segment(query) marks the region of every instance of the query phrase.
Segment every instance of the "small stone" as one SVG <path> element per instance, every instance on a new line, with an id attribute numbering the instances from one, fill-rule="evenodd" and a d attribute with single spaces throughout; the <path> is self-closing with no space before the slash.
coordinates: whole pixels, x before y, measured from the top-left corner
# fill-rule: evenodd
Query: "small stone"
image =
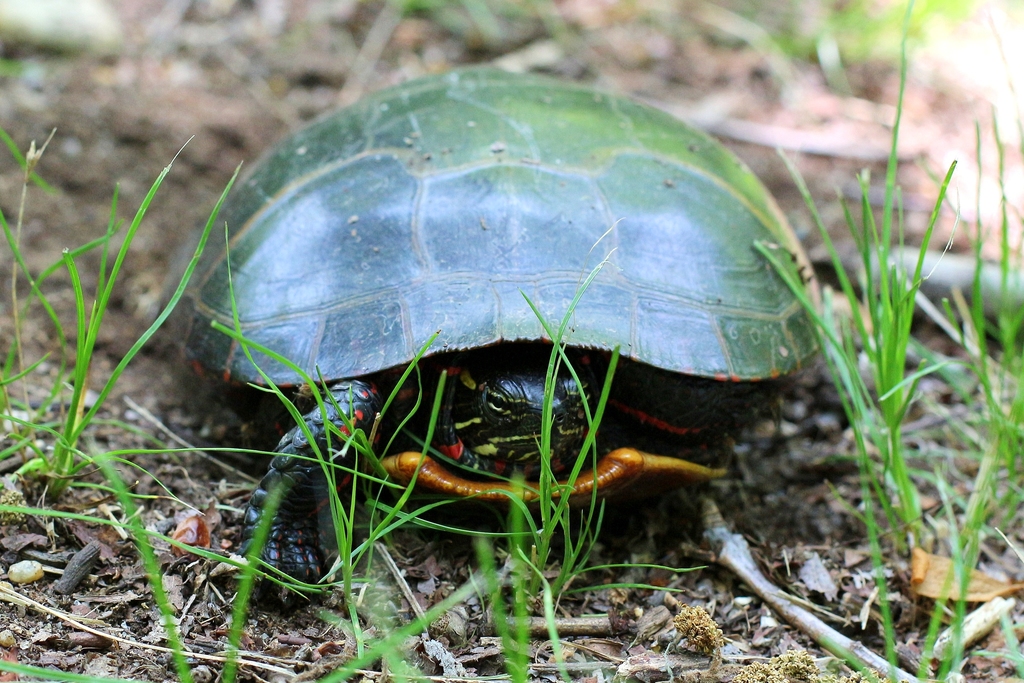
<path id="1" fill-rule="evenodd" d="M 0 0 L 0 40 L 11 43 L 67 52 L 89 52 L 102 55 L 115 54 L 119 51 L 123 41 L 123 29 L 117 14 L 105 0 Z"/>
<path id="2" fill-rule="evenodd" d="M 11 630 L 7 629 L 0 631 L 0 647 L 7 648 L 13 648 L 17 643 L 16 637 Z"/>
<path id="3" fill-rule="evenodd" d="M 10 566 L 8 570 L 8 578 L 13 583 L 22 584 L 34 582 L 42 578 L 44 573 L 42 564 L 36 561 L 21 561 Z"/>
<path id="4" fill-rule="evenodd" d="M 467 637 L 467 624 L 469 620 L 469 614 L 463 606 L 457 606 L 439 616 L 429 627 L 430 634 L 436 638 L 445 637 L 453 645 L 458 647 L 466 643 Z"/>

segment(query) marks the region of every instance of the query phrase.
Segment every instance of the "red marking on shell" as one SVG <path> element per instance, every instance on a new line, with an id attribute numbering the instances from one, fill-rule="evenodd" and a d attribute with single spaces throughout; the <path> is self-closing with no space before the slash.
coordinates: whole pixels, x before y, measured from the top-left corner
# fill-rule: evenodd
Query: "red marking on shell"
<path id="1" fill-rule="evenodd" d="M 356 409 L 354 412 L 354 416 L 356 420 L 360 421 L 364 420 L 365 415 L 364 411 L 360 409 Z"/>
<path id="2" fill-rule="evenodd" d="M 627 405 L 615 399 L 609 399 L 608 404 L 621 411 L 639 420 L 642 424 L 649 425 L 657 429 L 670 433 L 678 435 L 685 435 L 694 434 L 700 432 L 702 428 L 693 428 L 679 427 L 654 417 L 642 411 Z"/>
<path id="3" fill-rule="evenodd" d="M 716 373 L 713 378 L 717 381 L 721 381 L 723 382 L 728 380 L 728 376 L 724 373 Z"/>
<path id="4" fill-rule="evenodd" d="M 744 380 L 738 376 L 734 375 L 730 375 L 729 380 L 735 383 L 743 382 Z"/>
<path id="5" fill-rule="evenodd" d="M 460 374 L 462 370 L 462 368 L 458 366 L 449 366 L 446 370 L 446 374 L 451 377 L 452 376 L 456 376 Z"/>
<path id="6" fill-rule="evenodd" d="M 461 459 L 464 449 L 461 439 L 454 444 L 448 445 L 439 445 L 438 449 L 441 453 L 450 458 L 457 461 Z"/>
<path id="7" fill-rule="evenodd" d="M 494 460 L 493 463 L 493 470 L 495 474 L 499 475 L 503 475 L 505 473 L 508 464 L 507 461 L 501 460 Z"/>

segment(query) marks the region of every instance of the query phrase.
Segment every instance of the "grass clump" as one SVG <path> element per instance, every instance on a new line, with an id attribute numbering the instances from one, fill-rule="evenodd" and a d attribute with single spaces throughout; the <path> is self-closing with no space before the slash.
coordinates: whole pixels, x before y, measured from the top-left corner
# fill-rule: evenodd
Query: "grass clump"
<path id="1" fill-rule="evenodd" d="M 12 270 L 11 289 L 14 333 L 0 372 L 0 410 L 8 421 L 18 426 L 14 431 L 15 444 L 0 453 L 0 458 L 23 454 L 24 463 L 17 473 L 46 477 L 50 494 L 57 497 L 90 461 L 77 449 L 81 436 L 94 421 L 125 369 L 168 318 L 181 297 L 198 261 L 222 203 L 235 178 L 228 184 L 210 215 L 200 241 L 178 286 L 160 313 L 117 364 L 95 395 L 90 395 L 96 343 L 117 282 L 132 243 L 154 198 L 171 168 L 171 163 L 159 174 L 123 234 L 120 247 L 112 253 L 112 242 L 125 226 L 117 217 L 119 192 L 115 189 L 105 234 L 75 250 L 65 250 L 60 261 L 36 276 L 31 273 L 21 252 L 21 236 L 28 186 L 38 178 L 35 169 L 46 147 L 37 150 L 33 142 L 27 155 L 18 159 L 25 172 L 17 220 L 13 230 L 0 211 L 0 224 L 16 265 Z M 22 323 L 35 303 L 44 309 L 53 327 L 60 356 L 59 368 L 49 394 L 35 406 L 24 389 L 18 396 L 13 387 L 49 358 L 49 353 L 31 362 L 26 360 L 22 336 Z M 75 346 L 73 359 L 68 356 L 68 337 L 57 313 L 42 291 L 43 282 L 62 268 L 66 272 L 74 297 L 75 322 L 74 333 Z M 101 254 L 96 288 L 91 298 L 85 293 L 77 259 L 96 248 Z M 35 436 L 40 430 L 52 437 L 52 451 L 42 448 Z M 49 423 L 44 417 L 56 406 L 63 419 Z M 23 301 L 19 299 L 19 282 L 23 279 L 28 285 L 29 292 Z M 65 387 L 71 388 L 65 407 Z"/>
<path id="2" fill-rule="evenodd" d="M 897 144 L 906 72 L 906 44 L 913 4 L 905 13 L 900 95 L 885 183 L 885 201 L 877 222 L 868 199 L 869 178 L 866 172 L 860 175 L 860 221 L 844 203 L 845 216 L 860 255 L 861 274 L 856 282 L 848 276 L 798 171 L 786 160 L 832 256 L 841 292 L 825 291 L 820 311 L 801 291 L 803 285 L 785 271 L 784 264 L 767 249 L 761 251 L 775 262 L 814 318 L 825 357 L 839 392 L 851 428 L 861 473 L 862 499 L 857 514 L 866 526 L 871 548 L 888 660 L 895 666 L 897 638 L 888 596 L 892 589 L 885 574 L 894 563 L 904 562 L 913 547 L 932 547 L 941 527 L 962 596 L 985 539 L 994 536 L 993 523 L 1017 516 L 1022 490 L 1021 452 L 1024 411 L 1020 333 L 1024 315 L 1009 293 L 1015 288 L 1021 247 L 1009 243 L 1011 210 L 1006 200 L 1003 146 L 997 127 L 998 168 L 1002 193 L 1000 224 L 994 234 L 978 223 L 973 234 L 976 267 L 970 303 L 958 293 L 944 303 L 945 317 L 920 294 L 926 253 L 957 164 L 953 163 L 937 181 L 938 196 L 915 259 L 901 259 L 904 240 L 900 193 L 895 181 Z M 920 380 L 930 373 L 945 381 L 966 405 L 979 407 L 970 424 L 949 422 L 950 433 L 964 441 L 961 453 L 978 465 L 971 475 L 957 470 L 953 461 L 934 458 L 907 445 L 904 430 L 911 409 L 923 399 L 918 390 Z M 910 336 L 918 301 L 961 346 L 963 360 L 954 361 L 930 351 Z M 966 602 L 939 600 L 928 623 L 920 677 L 931 675 L 932 648 L 943 621 L 950 620 L 955 643 L 967 612 Z M 983 297 L 981 245 L 994 235 L 1001 245 L 1000 285 L 993 321 L 984 312 L 994 304 Z M 962 640 L 935 663 L 939 677 L 959 669 L 964 656 Z M 942 499 L 943 511 L 931 518 L 922 511 L 921 497 L 925 487 Z M 961 479 L 968 493 L 955 493 L 950 482 Z M 980 179 L 981 148 L 979 131 L 977 147 Z M 911 368 L 914 355 L 922 359 Z"/>
<path id="3" fill-rule="evenodd" d="M 18 492 L 5 489 L 0 502 L 0 513 L 7 523 L 15 523 L 30 515 L 116 526 L 124 530 L 137 544 L 166 633 L 178 679 L 188 683 L 193 679 L 164 584 L 151 537 L 158 536 L 167 542 L 211 559 L 221 559 L 216 554 L 179 543 L 142 527 L 137 502 L 146 499 L 131 492 L 114 466 L 123 466 L 146 472 L 127 458 L 145 452 L 169 452 L 133 450 L 95 454 L 84 451 L 79 445 L 87 429 L 98 422 L 98 414 L 126 368 L 167 319 L 185 291 L 233 178 L 224 190 L 209 217 L 199 243 L 179 283 L 159 315 L 129 349 L 95 393 L 91 395 L 97 338 L 133 241 L 156 194 L 171 169 L 171 163 L 158 175 L 129 224 L 118 220 L 118 191 L 114 191 L 106 233 L 74 250 L 64 249 L 61 260 L 36 275 L 31 272 L 21 251 L 22 227 L 30 182 L 49 189 L 35 171 L 48 143 L 37 149 L 34 142 L 24 157 L 18 154 L 9 136 L 1 130 L 0 135 L 23 168 L 23 185 L 17 218 L 13 228 L 0 210 L 0 225 L 12 255 L 11 309 L 14 330 L 0 370 L 0 418 L 11 427 L 10 441 L 0 458 L 22 458 L 15 475 L 44 481 L 48 496 L 53 501 L 87 469 L 97 468 L 105 475 L 106 485 L 91 485 L 116 499 L 124 521 L 29 506 Z M 42 308 L 53 329 L 59 361 L 53 382 L 42 400 L 31 400 L 27 377 L 50 359 L 51 352 L 29 361 L 22 328 L 36 305 Z M 73 295 L 75 325 L 73 335 L 67 335 L 58 313 L 42 290 L 48 279 L 63 270 Z M 95 249 L 100 253 L 96 288 L 90 297 L 85 291 L 78 260 Z M 76 680 L 72 675 L 2 661 L 0 669 L 27 677 Z M 5 599 L 27 606 L 33 604 L 15 595 Z M 20 283 L 26 283 L 28 292 L 23 298 L 19 295 Z M 68 354 L 69 339 L 74 339 L 74 355 Z M 120 247 L 112 248 L 115 237 L 121 237 Z"/>

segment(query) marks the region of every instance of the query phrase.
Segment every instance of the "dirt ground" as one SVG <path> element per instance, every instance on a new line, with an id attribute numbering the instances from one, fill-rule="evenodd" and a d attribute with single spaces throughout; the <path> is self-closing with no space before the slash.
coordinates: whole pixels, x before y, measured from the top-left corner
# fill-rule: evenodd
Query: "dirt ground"
<path id="1" fill-rule="evenodd" d="M 835 191 L 855 197 L 854 175 L 866 166 L 873 170 L 872 186 L 880 188 L 900 74 L 891 64 L 872 62 L 847 69 L 853 97 L 834 95 L 817 65 L 778 57 L 739 39 L 697 6 L 658 15 L 644 3 L 555 2 L 568 33 L 555 42 L 543 22 L 526 14 L 501 21 L 495 36 L 474 28 L 461 4 L 402 17 L 380 2 L 178 2 L 113 0 L 126 37 L 119 56 L 66 56 L 10 44 L 0 54 L 19 68 L 0 78 L 0 125 L 22 149 L 57 130 L 37 170 L 56 192 L 29 187 L 20 245 L 32 274 L 60 259 L 61 252 L 101 235 L 107 224 L 113 187 L 120 186 L 118 217 L 129 219 L 163 166 L 175 161 L 133 244 L 98 341 L 92 381 L 96 389 L 157 314 L 180 253 L 239 163 L 252 164 L 269 145 L 323 112 L 418 75 L 497 60 L 507 67 L 533 69 L 639 97 L 719 135 L 769 186 L 818 265 L 827 259 L 807 212 L 774 147 L 786 149 L 802 171 L 844 253 L 850 252 Z M 749 539 L 763 571 L 779 585 L 812 603 L 830 624 L 881 653 L 882 641 L 864 529 L 854 515 L 862 494 L 855 462 L 839 457 L 852 452 L 839 398 L 820 367 L 795 379 L 787 393 L 779 426 L 765 425 L 743 440 L 728 477 L 705 487 L 731 526 Z M 93 575 L 68 597 L 49 591 L 51 576 L 17 590 L 120 640 L 100 638 L 42 611 L 0 602 L 0 645 L 10 661 L 94 675 L 160 681 L 176 677 L 148 584 L 133 546 L 109 527 L 36 517 L 0 528 L 4 569 L 31 549 L 61 557 L 96 539 L 103 549 Z M 679 601 L 707 607 L 729 640 L 723 654 L 733 662 L 755 661 L 797 647 L 827 657 L 807 636 L 786 625 L 728 572 L 713 566 L 677 576 L 654 569 L 587 577 L 596 584 L 628 580 L 682 590 L 592 590 L 561 601 L 563 615 L 612 614 L 608 632 L 573 638 L 565 649 L 579 679 L 599 681 L 621 659 L 654 649 Z M 962 28 L 962 59 L 932 45 L 917 56 L 907 88 L 901 170 L 909 242 L 921 237 L 937 191 L 926 170 L 942 174 L 952 157 L 965 161 L 957 189 L 966 215 L 974 216 L 973 123 L 1005 100 L 985 17 Z M 237 417 L 185 368 L 172 332 L 153 339 L 124 374 L 100 416 L 132 425 L 100 424 L 87 434 L 86 449 L 141 449 L 174 442 L 161 425 L 191 444 L 238 444 L 241 426 Z M 352 638 L 318 616 L 342 608 L 330 597 L 315 607 L 256 609 L 248 618 L 243 645 L 255 664 L 242 668 L 243 677 L 267 680 L 322 673 L 352 654 Z M 697 491 L 687 489 L 638 507 L 609 510 L 595 561 L 704 566 Z M 207 562 L 172 556 L 164 545 L 160 557 L 168 591 L 199 682 L 216 679 L 236 581 Z M 239 517 L 252 481 L 194 454 L 135 457 L 178 498 L 212 514 L 214 549 L 237 550 Z M 419 601 L 432 605 L 466 581 L 472 561 L 460 538 L 412 531 L 397 533 L 392 552 Z M 893 563 L 890 595 L 905 669 L 920 652 L 931 604 L 909 594 L 909 567 Z M 468 673 L 499 674 L 501 659 L 480 604 L 470 602 L 468 640 L 447 645 Z M 135 491 L 148 495 L 143 518 L 149 527 L 169 533 L 181 508 L 141 474 Z M 74 489 L 59 500 L 42 503 L 39 488 L 25 487 L 31 503 L 102 516 L 113 502 L 92 489 Z M 12 226 L 18 214 L 23 176 L 10 155 L 0 150 L 0 208 Z M 23 324 L 24 355 L 31 360 L 56 349 L 51 325 L 37 309 Z M 5 352 L 12 332 L 11 258 L 0 259 L 0 346 Z M 1024 581 L 1024 570 L 1002 546 L 993 546 L 982 567 L 1008 580 Z M 971 680 L 1001 680 L 1014 673 L 1003 660 L 974 656 L 963 673 Z M 74 306 L 65 275 L 49 279 L 43 290 L 70 329 Z M 25 389 L 30 399 L 40 398 L 57 367 L 55 355 L 35 370 Z M 538 638 L 533 653 L 537 677 L 552 676 L 550 643 Z M 93 253 L 78 260 L 86 292 L 95 286 L 99 257 Z M 428 675 L 443 673 L 437 662 L 413 647 L 415 661 Z M 1018 159 L 1011 159 L 1010 197 L 1022 191 Z M 809 579 L 818 566 L 830 577 L 836 592 Z M 953 228 L 951 211 L 939 221 L 940 243 Z M 395 595 L 396 618 L 409 619 L 409 605 Z M 980 646 L 995 651 L 1003 638 L 996 633 Z M 968 244 L 963 229 L 952 240 L 960 250 Z M 939 401 L 951 400 L 945 388 L 934 386 Z M 231 462 L 250 474 L 260 466 Z"/>

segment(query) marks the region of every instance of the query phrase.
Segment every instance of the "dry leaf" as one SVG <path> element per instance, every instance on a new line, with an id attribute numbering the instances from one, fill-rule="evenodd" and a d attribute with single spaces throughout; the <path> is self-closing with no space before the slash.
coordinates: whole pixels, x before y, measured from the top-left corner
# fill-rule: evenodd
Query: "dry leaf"
<path id="1" fill-rule="evenodd" d="M 812 552 L 803 564 L 799 572 L 800 579 L 808 589 L 822 593 L 830 601 L 834 601 L 838 595 L 838 589 L 828 570 L 825 566 L 818 553 Z"/>
<path id="2" fill-rule="evenodd" d="M 931 554 L 919 548 L 914 548 L 912 553 L 911 570 L 911 586 L 916 595 L 932 598 L 944 597 L 955 600 L 960 598 L 960 586 L 956 583 L 953 573 L 953 564 L 952 559 Z M 977 570 L 972 570 L 967 588 L 966 601 L 971 602 L 986 602 L 996 597 L 1008 595 L 1024 588 L 1024 583 L 1012 584 L 993 578 Z"/>
<path id="3" fill-rule="evenodd" d="M 19 648 L 15 646 L 8 649 L 0 648 L 0 660 L 11 663 L 19 664 Z M 0 675 L 0 682 L 8 682 L 21 680 L 19 676 L 16 672 L 2 672 Z"/>
<path id="4" fill-rule="evenodd" d="M 179 523 L 171 537 L 175 540 L 195 547 L 210 548 L 210 533 L 209 528 L 201 513 L 193 513 L 184 517 Z M 190 553 L 177 546 L 172 546 L 171 550 L 174 555 L 183 556 Z"/>

